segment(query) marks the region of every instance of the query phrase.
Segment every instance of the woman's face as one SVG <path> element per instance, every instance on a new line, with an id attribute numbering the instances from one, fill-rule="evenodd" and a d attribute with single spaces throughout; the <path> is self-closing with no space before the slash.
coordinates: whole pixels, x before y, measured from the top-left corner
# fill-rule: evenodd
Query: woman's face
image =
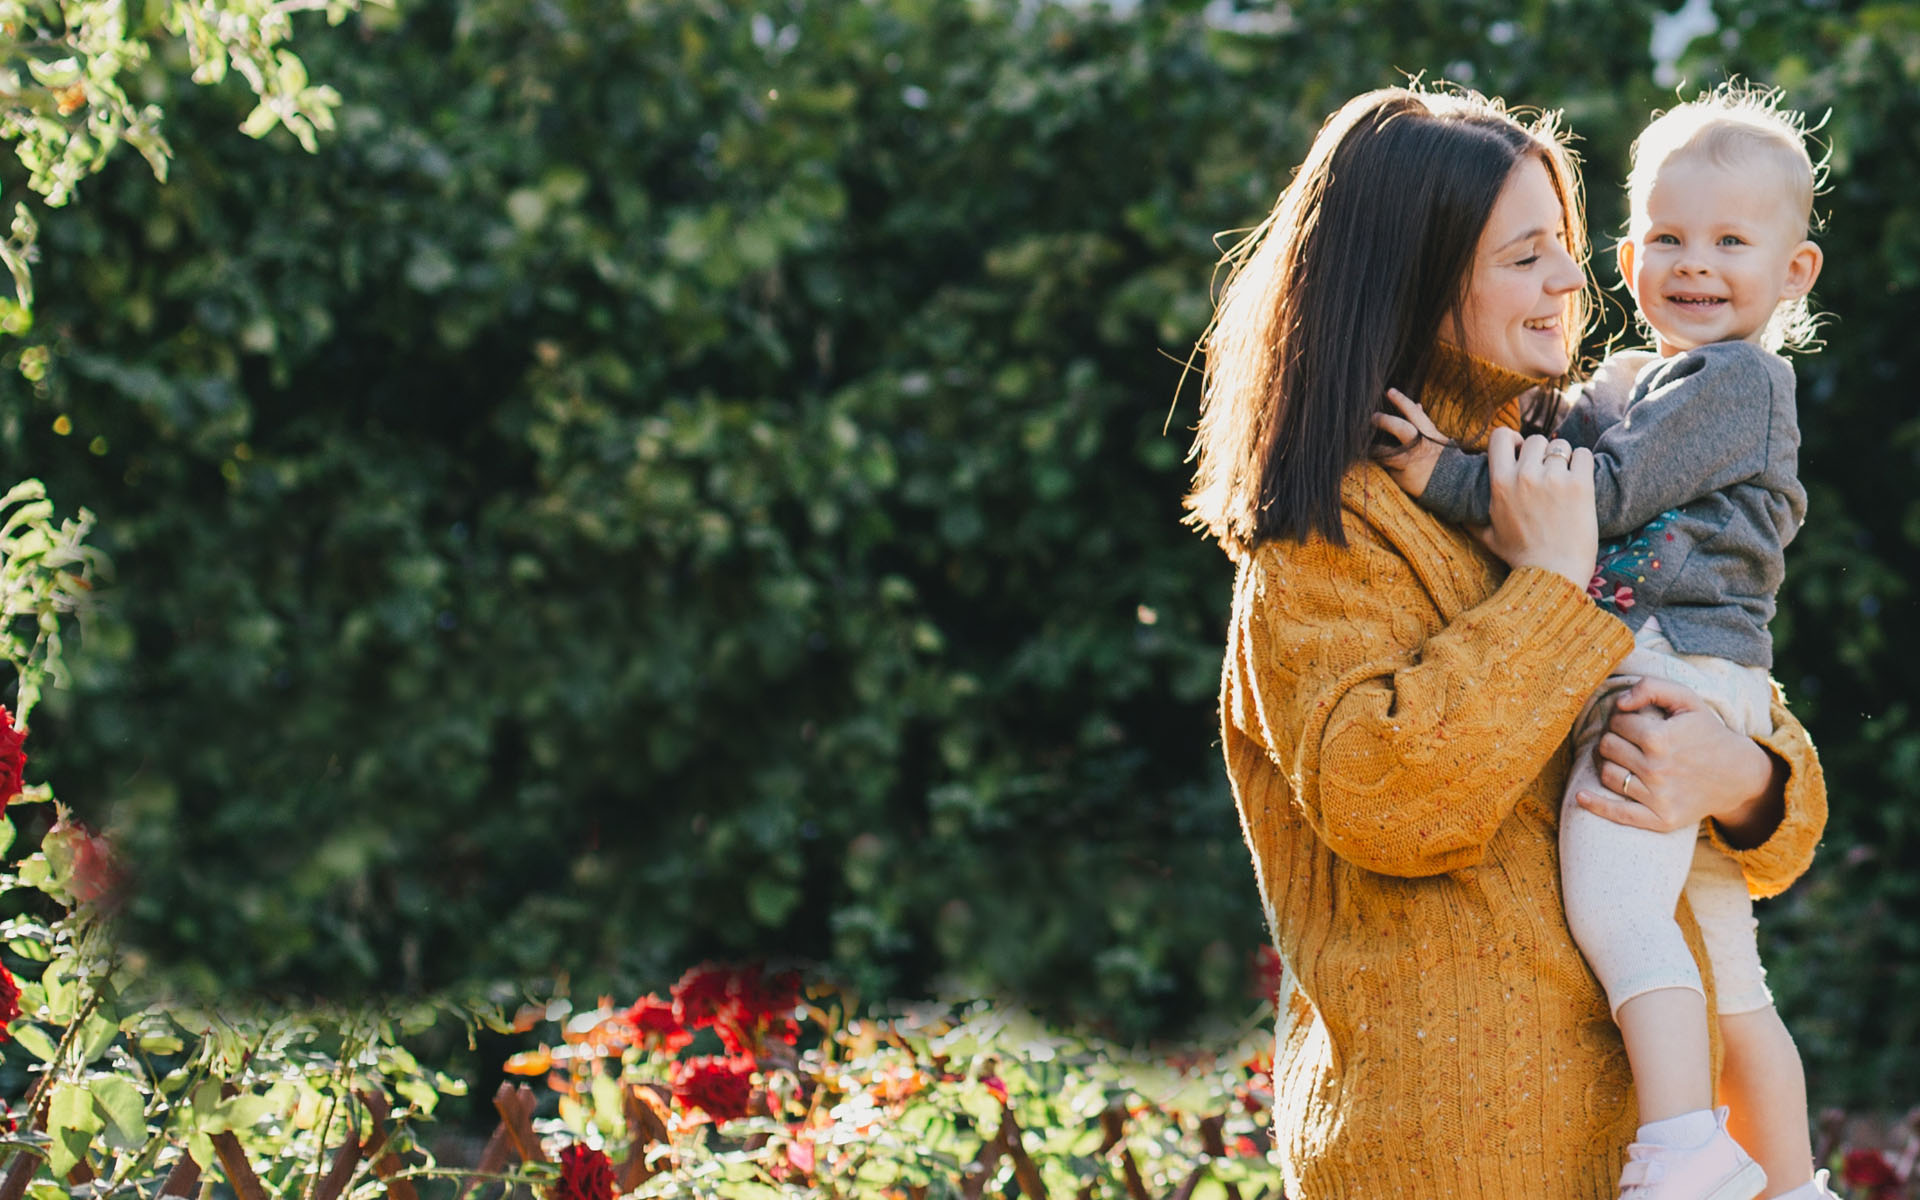
<path id="1" fill-rule="evenodd" d="M 1468 292 L 1459 315 L 1463 348 L 1470 354 L 1529 377 L 1550 379 L 1570 370 L 1573 338 L 1566 327 L 1567 297 L 1584 286 L 1584 274 L 1565 244 L 1565 213 L 1545 163 L 1530 156 L 1515 168 L 1496 202 L 1477 246 Z"/>

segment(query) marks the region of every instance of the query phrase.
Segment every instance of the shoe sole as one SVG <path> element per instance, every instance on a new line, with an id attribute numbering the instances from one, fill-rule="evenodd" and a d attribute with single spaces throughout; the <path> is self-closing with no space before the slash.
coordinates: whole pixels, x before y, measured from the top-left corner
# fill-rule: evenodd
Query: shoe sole
<path id="1" fill-rule="evenodd" d="M 1753 1200 L 1766 1186 L 1766 1174 L 1758 1164 L 1750 1161 L 1741 1168 L 1738 1173 L 1701 1200 Z"/>

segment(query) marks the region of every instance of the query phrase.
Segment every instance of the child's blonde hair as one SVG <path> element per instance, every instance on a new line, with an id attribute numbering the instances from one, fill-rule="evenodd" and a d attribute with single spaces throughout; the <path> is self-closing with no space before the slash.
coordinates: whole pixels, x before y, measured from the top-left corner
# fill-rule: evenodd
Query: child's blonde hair
<path id="1" fill-rule="evenodd" d="M 1756 154 L 1769 157 L 1779 168 L 1805 237 L 1814 232 L 1813 199 L 1824 187 L 1827 164 L 1825 150 L 1817 161 L 1808 150 L 1808 141 L 1819 125 L 1809 128 L 1803 114 L 1781 106 L 1783 91 L 1735 79 L 1655 117 L 1633 142 L 1627 188 L 1630 206 L 1629 234 L 1643 218 L 1655 178 L 1663 165 L 1682 155 L 1700 155 L 1721 166 L 1748 163 Z M 1810 350 L 1816 348 L 1819 322 L 1804 296 L 1780 303 L 1761 338 L 1768 349 Z"/>

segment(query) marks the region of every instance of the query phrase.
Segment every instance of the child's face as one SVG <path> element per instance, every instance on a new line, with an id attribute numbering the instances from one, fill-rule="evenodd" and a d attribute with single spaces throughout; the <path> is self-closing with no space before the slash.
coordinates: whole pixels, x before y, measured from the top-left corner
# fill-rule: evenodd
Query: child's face
<path id="1" fill-rule="evenodd" d="M 1629 235 L 1618 246 L 1620 272 L 1664 354 L 1670 355 L 1715 342 L 1760 339 L 1778 305 L 1809 291 L 1821 267 L 1821 251 L 1804 237 L 1804 222 L 1774 164 L 1761 160 L 1726 167 L 1702 156 L 1676 155 L 1659 168 L 1642 210 L 1633 213 Z"/>

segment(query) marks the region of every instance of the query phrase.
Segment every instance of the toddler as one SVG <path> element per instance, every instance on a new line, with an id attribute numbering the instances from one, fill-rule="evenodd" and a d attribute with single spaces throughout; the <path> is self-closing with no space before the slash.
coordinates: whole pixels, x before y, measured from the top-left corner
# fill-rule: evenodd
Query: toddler
<path id="1" fill-rule="evenodd" d="M 1621 692 L 1646 675 L 1677 681 L 1697 692 L 1735 733 L 1770 732 L 1770 620 L 1783 573 L 1783 549 L 1804 518 L 1793 372 L 1776 350 L 1807 342 L 1812 330 L 1805 299 L 1822 266 L 1822 252 L 1808 237 L 1816 174 L 1799 116 L 1777 108 L 1777 93 L 1727 86 L 1657 117 L 1635 141 L 1629 182 L 1630 228 L 1617 247 L 1619 268 L 1658 351 L 1610 358 L 1564 414 L 1548 456 L 1591 448 L 1601 549 L 1590 593 L 1635 631 L 1635 646 L 1576 721 L 1574 763 L 1561 818 L 1562 879 L 1569 926 L 1605 990 L 1628 1051 L 1642 1123 L 1621 1178 L 1622 1200 L 1742 1200 L 1831 1196 L 1812 1170 L 1802 1066 L 1763 980 L 1749 896 L 1738 865 L 1708 828 L 1662 834 L 1614 823 L 1580 806 L 1577 795 L 1603 791 L 1592 754 Z M 1390 392 L 1404 419 L 1376 419 L 1408 449 L 1387 466 L 1424 507 L 1455 523 L 1487 524 L 1490 492 L 1486 458 L 1445 444 L 1417 404 Z M 1683 889 L 1700 926 L 1713 975 L 1725 1050 L 1722 1088 L 1731 1108 L 1715 1109 L 1704 985 L 1674 916 Z M 1642 784 L 1626 771 L 1615 790 L 1632 800 Z"/>

